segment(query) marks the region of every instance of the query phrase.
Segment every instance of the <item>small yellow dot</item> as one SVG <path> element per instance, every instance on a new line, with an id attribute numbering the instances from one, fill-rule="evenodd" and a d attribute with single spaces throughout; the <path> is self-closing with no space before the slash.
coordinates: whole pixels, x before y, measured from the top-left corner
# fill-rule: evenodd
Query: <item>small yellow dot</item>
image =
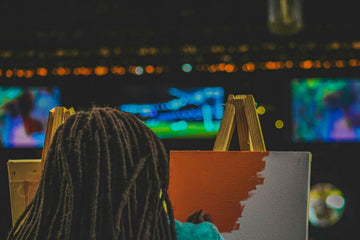
<path id="1" fill-rule="evenodd" d="M 281 120 L 277 120 L 275 123 L 275 127 L 279 129 L 283 128 L 284 126 L 284 122 Z"/>
<path id="2" fill-rule="evenodd" d="M 261 115 L 265 114 L 266 111 L 265 107 L 261 106 L 259 106 L 256 110 L 259 115 Z"/>

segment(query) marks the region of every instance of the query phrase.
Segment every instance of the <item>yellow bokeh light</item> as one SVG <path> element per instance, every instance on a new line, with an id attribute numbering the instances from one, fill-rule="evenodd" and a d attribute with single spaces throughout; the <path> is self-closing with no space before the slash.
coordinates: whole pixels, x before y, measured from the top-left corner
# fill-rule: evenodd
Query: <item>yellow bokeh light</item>
<path id="1" fill-rule="evenodd" d="M 284 122 L 281 120 L 277 120 L 275 123 L 275 127 L 279 129 L 283 128 L 284 126 Z"/>
<path id="2" fill-rule="evenodd" d="M 264 106 L 259 106 L 259 108 L 258 106 L 256 110 L 259 115 L 261 115 L 265 114 L 266 110 Z"/>
<path id="3" fill-rule="evenodd" d="M 246 45 L 240 45 L 238 48 L 239 51 L 242 52 L 247 52 L 249 49 L 250 48 Z"/>
<path id="4" fill-rule="evenodd" d="M 352 48 L 355 49 L 360 49 L 360 41 L 355 41 L 357 42 L 352 42 Z"/>

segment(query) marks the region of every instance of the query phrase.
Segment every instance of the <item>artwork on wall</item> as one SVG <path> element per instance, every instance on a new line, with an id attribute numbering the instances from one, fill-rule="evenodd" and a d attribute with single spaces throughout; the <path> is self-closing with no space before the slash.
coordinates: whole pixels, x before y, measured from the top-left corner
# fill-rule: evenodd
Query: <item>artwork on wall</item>
<path id="1" fill-rule="evenodd" d="M 61 105 L 61 93 L 60 88 L 55 86 L 51 87 L 45 86 L 0 86 L 0 147 L 9 148 L 42 148 L 44 143 L 46 125 L 48 118 L 49 110 L 53 108 Z"/>
<path id="2" fill-rule="evenodd" d="M 308 212 L 311 156 L 310 152 L 274 152 L 220 151 L 170 151 L 170 175 L 169 196 L 173 206 L 175 218 L 183 222 L 195 211 L 202 209 L 202 213 L 209 213 L 225 240 L 245 239 L 268 240 L 283 239 L 306 240 L 308 233 Z"/>
<path id="3" fill-rule="evenodd" d="M 350 78 L 301 78 L 291 80 L 292 120 L 292 141 L 296 143 L 307 143 L 348 142 L 360 142 L 360 79 Z"/>

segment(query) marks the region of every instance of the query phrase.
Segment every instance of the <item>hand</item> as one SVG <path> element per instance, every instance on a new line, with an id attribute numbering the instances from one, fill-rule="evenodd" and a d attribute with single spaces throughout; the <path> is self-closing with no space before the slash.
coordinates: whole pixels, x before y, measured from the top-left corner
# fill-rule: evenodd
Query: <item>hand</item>
<path id="1" fill-rule="evenodd" d="M 207 213 L 203 214 L 202 213 L 202 209 L 198 210 L 200 211 L 196 211 L 188 217 L 187 222 L 193 223 L 195 224 L 199 224 L 199 223 L 207 221 L 208 222 L 213 223 L 213 221 L 211 215 Z"/>

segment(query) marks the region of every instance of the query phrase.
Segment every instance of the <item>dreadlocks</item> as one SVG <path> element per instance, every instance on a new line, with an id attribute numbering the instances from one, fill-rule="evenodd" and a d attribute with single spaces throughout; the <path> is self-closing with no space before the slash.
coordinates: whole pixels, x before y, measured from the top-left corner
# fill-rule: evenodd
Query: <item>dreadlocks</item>
<path id="1" fill-rule="evenodd" d="M 8 235 L 8 239 L 115 239 L 160 239 L 176 239 L 173 211 L 167 194 L 169 179 L 169 166 L 167 154 L 161 142 L 152 131 L 133 115 L 107 107 L 94 107 L 90 112 L 78 112 L 70 117 L 66 122 L 57 129 L 48 152 L 44 169 L 37 193 L 34 198 Z M 163 204 L 164 200 L 168 209 L 166 214 Z"/>

